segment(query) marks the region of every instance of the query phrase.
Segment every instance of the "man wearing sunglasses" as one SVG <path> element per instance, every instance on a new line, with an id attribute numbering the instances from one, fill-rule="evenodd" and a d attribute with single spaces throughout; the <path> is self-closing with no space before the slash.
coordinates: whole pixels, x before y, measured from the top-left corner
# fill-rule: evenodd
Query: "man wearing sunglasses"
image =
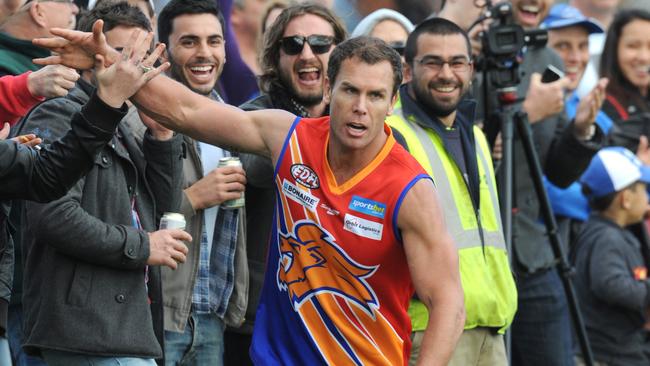
<path id="1" fill-rule="evenodd" d="M 343 41 L 347 37 L 344 27 L 330 10 L 320 5 L 303 4 L 288 7 L 267 31 L 261 61 L 263 73 L 261 79 L 262 95 L 242 105 L 243 110 L 256 110 L 269 108 L 282 109 L 303 117 L 319 117 L 328 114 L 327 102 L 323 99 L 324 81 L 330 54 L 335 45 Z M 273 164 L 269 158 L 252 154 L 242 154 L 241 158 L 247 174 L 246 199 L 247 234 L 247 251 L 250 275 L 249 298 L 245 324 L 237 329 L 229 328 L 226 332 L 226 345 L 225 356 L 227 364 L 238 365 L 252 364 L 248 355 L 252 337 L 253 327 L 263 279 L 268 241 L 271 230 L 274 206 L 274 197 Z"/>
<path id="2" fill-rule="evenodd" d="M 517 292 L 511 272 L 501 225 L 495 180 L 489 148 L 484 135 L 474 124 L 474 101 L 462 100 L 470 87 L 473 69 L 470 59 L 471 50 L 469 37 L 459 26 L 443 18 L 433 18 L 418 25 L 408 39 L 406 49 L 407 71 L 412 77 L 411 82 L 400 89 L 400 98 L 393 114 L 387 119 L 396 136 L 401 135 L 407 149 L 435 179 L 437 192 L 441 199 L 446 224 L 458 249 L 466 310 L 465 329 L 449 365 L 507 365 L 503 334 L 511 323 L 516 310 Z M 419 299 L 413 299 L 409 309 L 413 330 L 413 345 L 410 364 L 415 365 L 420 349 L 420 343 L 428 322 L 427 309 Z"/>

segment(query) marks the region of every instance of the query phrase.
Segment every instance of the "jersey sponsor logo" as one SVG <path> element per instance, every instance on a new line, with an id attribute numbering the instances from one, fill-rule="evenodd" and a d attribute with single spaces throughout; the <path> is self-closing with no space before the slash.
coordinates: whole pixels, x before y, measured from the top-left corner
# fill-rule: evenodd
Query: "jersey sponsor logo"
<path id="1" fill-rule="evenodd" d="M 344 229 L 357 235 L 374 240 L 381 240 L 382 236 L 383 228 L 383 224 L 364 219 L 350 214 L 346 214 L 344 218 Z"/>
<path id="2" fill-rule="evenodd" d="M 338 245 L 329 233 L 308 219 L 296 222 L 293 233 L 283 234 L 279 232 L 279 244 L 280 256 L 278 265 L 277 282 L 279 289 L 287 292 L 294 308 L 298 310 L 302 304 L 309 300 L 314 296 L 321 293 L 329 293 L 346 299 L 356 304 L 372 315 L 374 309 L 380 307 L 375 293 L 366 280 L 373 275 L 379 266 L 365 266 L 356 262 Z"/>
<path id="3" fill-rule="evenodd" d="M 340 213 L 339 211 L 332 208 L 321 202 L 320 207 L 324 209 L 328 215 L 335 216 L 339 215 Z"/>
<path id="4" fill-rule="evenodd" d="M 382 203 L 371 200 L 355 195 L 350 202 L 349 207 L 352 210 L 380 218 L 384 219 L 386 209 L 386 205 Z"/>
<path id="5" fill-rule="evenodd" d="M 316 173 L 309 166 L 301 164 L 295 164 L 291 166 L 290 170 L 293 177 L 298 183 L 308 188 L 313 189 L 318 189 L 320 186 L 319 179 Z"/>
<path id="6" fill-rule="evenodd" d="M 283 191 L 287 197 L 300 204 L 308 208 L 313 211 L 316 211 L 320 199 L 312 195 L 308 192 L 298 187 L 285 179 L 283 182 Z"/>

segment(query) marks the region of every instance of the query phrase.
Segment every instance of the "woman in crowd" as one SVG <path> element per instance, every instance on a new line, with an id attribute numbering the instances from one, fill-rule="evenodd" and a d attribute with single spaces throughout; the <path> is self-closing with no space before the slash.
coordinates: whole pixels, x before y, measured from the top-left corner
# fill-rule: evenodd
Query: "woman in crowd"
<path id="1" fill-rule="evenodd" d="M 644 113 L 650 113 L 650 99 L 648 95 L 650 88 L 650 13 L 643 10 L 622 10 L 615 18 L 609 29 L 602 56 L 600 70 L 601 76 L 609 78 L 606 101 L 603 106 L 603 111 L 618 125 L 636 115 Z"/>

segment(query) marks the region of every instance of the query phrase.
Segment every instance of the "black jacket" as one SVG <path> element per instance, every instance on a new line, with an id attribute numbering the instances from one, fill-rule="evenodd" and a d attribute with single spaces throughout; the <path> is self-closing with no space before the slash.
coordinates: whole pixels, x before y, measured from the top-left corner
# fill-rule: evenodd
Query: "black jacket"
<path id="1" fill-rule="evenodd" d="M 182 139 L 179 134 L 169 141 L 156 141 L 146 134 L 142 146 L 138 143 L 125 123 L 120 123 L 116 136 L 100 152 L 91 171 L 61 199 L 47 204 L 26 203 L 23 238 L 25 261 L 23 295 L 25 350 L 33 354 L 42 349 L 53 349 L 85 354 L 161 358 L 163 341 L 160 268 L 148 267 L 148 282 L 145 286 L 145 263 L 149 256 L 149 232 L 156 230 L 158 220 L 163 211 L 178 211 L 182 181 Z M 30 132 L 39 127 L 41 136 L 51 139 L 61 135 L 68 127 L 69 116 L 87 99 L 92 88 L 82 80 L 66 97 L 50 100 L 38 106 L 24 123 L 23 131 Z M 141 229 L 136 228 L 132 208 L 134 201 Z"/>
<path id="2" fill-rule="evenodd" d="M 606 218 L 593 214 L 583 228 L 577 240 L 575 251 L 572 255 L 576 270 L 574 281 L 587 331 L 596 360 L 612 366 L 620 366 L 649 365 L 642 349 L 645 339 L 644 324 L 647 310 L 650 305 L 650 282 L 647 278 L 646 267 L 641 251 L 641 245 L 634 235 Z"/>
<path id="3" fill-rule="evenodd" d="M 530 169 L 527 163 L 521 139 L 515 134 L 513 147 L 514 193 L 514 203 L 518 210 L 513 220 L 513 252 L 516 259 L 514 269 L 521 273 L 530 273 L 550 268 L 555 264 L 554 257 L 542 218 L 539 201 L 535 192 Z M 605 136 L 599 128 L 591 141 L 579 141 L 574 135 L 574 123 L 567 121 L 564 112 L 531 125 L 533 144 L 538 154 L 543 172 L 550 181 L 559 187 L 566 187 L 579 178 L 590 162 L 592 157 L 605 143 Z M 541 73 L 550 64 L 563 68 L 563 63 L 557 54 L 548 47 L 528 49 L 520 67 L 522 82 L 516 87 L 519 98 L 525 97 L 529 86 L 530 76 L 533 72 Z M 497 177 L 499 184 L 503 184 L 500 173 Z"/>
<path id="4" fill-rule="evenodd" d="M 60 139 L 40 152 L 9 141 L 0 141 L 0 200 L 13 199 L 27 199 L 42 202 L 58 198 L 64 195 L 75 182 L 92 167 L 95 156 L 112 136 L 118 122 L 126 113 L 126 107 L 114 109 L 106 105 L 98 97 L 93 97 L 72 119 L 72 129 Z M 7 224 L 7 208 L 0 204 L 0 336 L 4 336 L 6 325 L 7 307 L 11 293 L 14 257 L 13 243 Z M 97 118 L 89 116 L 101 116 Z"/>

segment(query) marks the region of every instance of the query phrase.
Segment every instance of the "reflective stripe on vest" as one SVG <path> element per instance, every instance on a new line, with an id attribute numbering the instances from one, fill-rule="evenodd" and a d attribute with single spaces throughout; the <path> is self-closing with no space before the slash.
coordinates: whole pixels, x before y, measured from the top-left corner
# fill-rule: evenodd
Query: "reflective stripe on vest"
<path id="1" fill-rule="evenodd" d="M 475 212 L 466 182 L 456 164 L 446 151 L 442 140 L 433 130 L 424 128 L 413 120 L 412 123 L 407 122 L 399 105 L 396 105 L 393 114 L 387 118 L 387 123 L 401 133 L 407 142 L 409 150 L 416 159 L 433 178 L 440 198 L 440 203 L 445 213 L 445 218 L 448 230 L 454 239 L 458 249 L 482 246 L 477 215 L 480 215 L 480 223 L 484 232 L 484 245 L 506 250 L 499 210 L 497 193 L 488 145 L 483 134 L 478 127 L 474 127 L 480 183 L 480 196 L 479 211 Z"/>

